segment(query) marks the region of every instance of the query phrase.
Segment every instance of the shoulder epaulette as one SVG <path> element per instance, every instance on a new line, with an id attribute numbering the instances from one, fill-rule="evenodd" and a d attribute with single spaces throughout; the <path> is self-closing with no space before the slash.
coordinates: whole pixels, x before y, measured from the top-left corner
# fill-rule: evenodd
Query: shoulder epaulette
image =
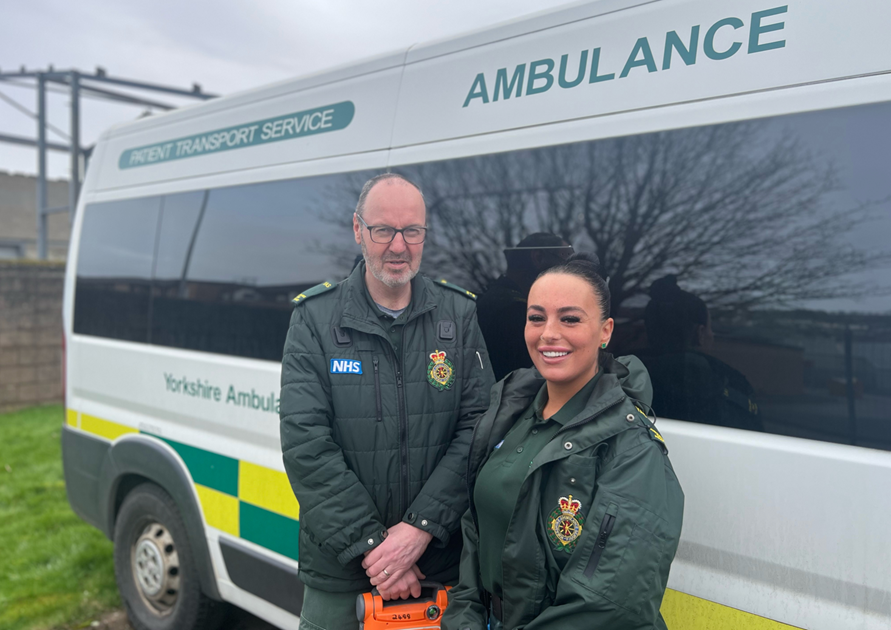
<path id="1" fill-rule="evenodd" d="M 651 440 L 658 442 L 663 447 L 663 451 L 667 453 L 667 446 L 663 437 L 655 427 L 653 421 L 649 416 L 641 407 L 635 404 L 636 409 L 644 419 L 648 434 Z"/>
<path id="2" fill-rule="evenodd" d="M 329 282 L 327 281 L 312 287 L 297 295 L 292 301 L 295 305 L 301 303 L 307 299 L 331 290 L 337 286 L 335 283 Z"/>
<path id="3" fill-rule="evenodd" d="M 448 288 L 457 292 L 471 299 L 476 300 L 477 295 L 459 286 L 449 282 L 444 279 L 440 279 L 437 283 L 441 286 Z"/>

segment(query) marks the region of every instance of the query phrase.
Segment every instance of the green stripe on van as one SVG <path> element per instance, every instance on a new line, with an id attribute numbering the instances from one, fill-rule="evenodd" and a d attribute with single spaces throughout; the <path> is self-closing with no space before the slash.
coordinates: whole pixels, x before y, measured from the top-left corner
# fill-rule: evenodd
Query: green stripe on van
<path id="1" fill-rule="evenodd" d="M 299 521 L 294 520 L 244 502 L 240 502 L 240 537 L 292 559 L 298 561 L 298 538 L 300 526 Z"/>
<path id="2" fill-rule="evenodd" d="M 144 166 L 231 150 L 244 148 L 344 129 L 351 123 L 355 113 L 355 106 L 350 100 L 266 119 L 248 122 L 238 125 L 124 150 L 118 160 L 119 169 L 125 169 Z"/>
<path id="3" fill-rule="evenodd" d="M 238 497 L 238 483 L 239 465 L 238 460 L 157 436 L 154 436 L 170 445 L 183 459 L 195 483 L 200 484 L 235 497 Z"/>

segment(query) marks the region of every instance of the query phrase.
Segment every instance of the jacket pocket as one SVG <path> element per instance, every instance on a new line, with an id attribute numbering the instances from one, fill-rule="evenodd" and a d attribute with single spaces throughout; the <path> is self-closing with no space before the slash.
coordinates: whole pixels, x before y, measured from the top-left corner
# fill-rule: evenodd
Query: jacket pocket
<path id="1" fill-rule="evenodd" d="M 379 423 L 383 420 L 382 407 L 382 396 L 380 378 L 380 371 L 379 358 L 375 355 L 372 359 L 374 378 L 376 413 L 376 418 Z"/>
<path id="2" fill-rule="evenodd" d="M 651 609 L 649 616 L 656 615 L 667 583 L 668 567 L 666 565 L 664 573 L 660 573 L 660 568 L 663 564 L 663 546 L 657 536 L 640 525 L 636 525 L 632 531 L 628 546 L 623 555 L 622 569 L 617 575 L 607 596 L 634 613 L 640 614 L 649 603 Z"/>
<path id="3" fill-rule="evenodd" d="M 618 506 L 614 503 L 610 503 L 602 521 L 598 534 L 594 548 L 589 558 L 584 570 L 584 575 L 587 579 L 592 577 L 598 566 L 608 543 L 610 535 L 614 527 L 617 516 Z"/>
<path id="4" fill-rule="evenodd" d="M 647 604 L 654 604 L 656 611 L 668 576 L 667 565 L 663 560 L 665 556 L 665 542 L 661 532 L 658 517 L 640 504 L 617 497 L 600 508 L 596 522 L 599 529 L 590 528 L 591 536 L 580 550 L 582 554 L 571 574 L 572 580 L 588 590 L 599 594 L 616 605 L 634 614 L 641 614 Z"/>

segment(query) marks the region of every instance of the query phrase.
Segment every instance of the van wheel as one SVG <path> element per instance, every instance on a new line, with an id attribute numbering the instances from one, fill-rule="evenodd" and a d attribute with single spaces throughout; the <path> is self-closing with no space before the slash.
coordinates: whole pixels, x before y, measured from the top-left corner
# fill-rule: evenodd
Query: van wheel
<path id="1" fill-rule="evenodd" d="M 210 599 L 201 592 L 198 575 L 185 528 L 174 501 L 166 492 L 154 484 L 146 483 L 134 488 L 125 499 L 116 520 L 114 534 L 114 557 L 116 581 L 131 623 L 136 630 L 212 630 L 218 626 L 223 612 L 223 605 Z"/>

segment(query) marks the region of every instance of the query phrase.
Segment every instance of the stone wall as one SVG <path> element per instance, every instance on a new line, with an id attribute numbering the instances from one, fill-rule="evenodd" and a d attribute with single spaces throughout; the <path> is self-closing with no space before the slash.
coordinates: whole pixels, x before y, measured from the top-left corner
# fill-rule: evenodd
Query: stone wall
<path id="1" fill-rule="evenodd" d="M 0 261 L 0 413 L 30 406 L 62 401 L 62 307 L 64 272 L 64 263 L 28 261 Z"/>

